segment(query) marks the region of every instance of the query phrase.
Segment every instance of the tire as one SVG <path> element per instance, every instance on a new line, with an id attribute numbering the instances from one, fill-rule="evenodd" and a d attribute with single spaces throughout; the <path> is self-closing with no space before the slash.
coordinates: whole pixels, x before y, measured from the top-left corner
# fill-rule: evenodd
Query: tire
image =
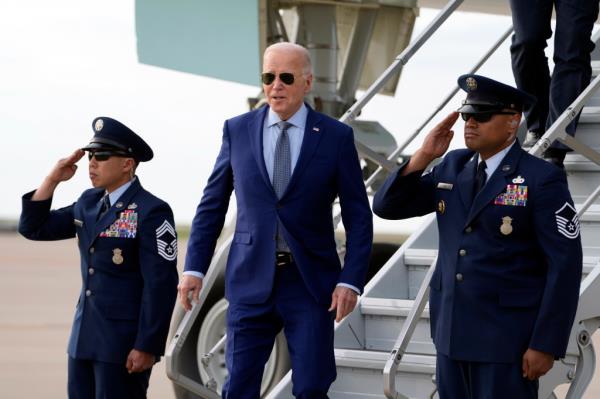
<path id="1" fill-rule="evenodd" d="M 206 370 L 201 361 L 202 357 L 212 349 L 225 334 L 226 330 L 226 315 L 228 304 L 226 299 L 222 298 L 213 305 L 207 313 L 202 322 L 197 342 L 197 356 L 198 370 L 203 382 L 207 381 L 212 377 L 216 382 L 216 390 L 220 395 L 227 374 L 227 370 L 225 364 L 225 348 L 224 346 L 215 352 L 213 357 L 208 365 Z M 261 396 L 263 396 L 271 390 L 281 379 L 289 371 L 290 363 L 286 340 L 284 335 L 281 332 L 276 338 L 273 350 L 265 366 L 261 388 Z"/>

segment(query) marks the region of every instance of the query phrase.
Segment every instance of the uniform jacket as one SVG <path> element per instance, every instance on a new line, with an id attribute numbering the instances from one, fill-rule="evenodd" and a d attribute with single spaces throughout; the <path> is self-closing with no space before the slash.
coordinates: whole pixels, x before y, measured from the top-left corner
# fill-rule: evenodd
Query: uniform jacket
<path id="1" fill-rule="evenodd" d="M 264 108 L 227 120 L 224 125 L 222 146 L 193 221 L 186 260 L 185 270 L 207 272 L 228 207 L 231 192 L 235 191 L 237 206 L 236 228 L 228 258 L 226 276 L 226 296 L 230 302 L 249 303 L 263 303 L 271 293 L 275 269 L 276 236 L 277 220 L 281 220 L 284 236 L 308 290 L 317 301 L 329 304 L 333 290 L 339 281 L 363 289 L 372 243 L 372 219 L 351 128 L 309 108 L 304 136 L 298 161 L 282 198 L 278 199 L 270 181 L 264 161 L 262 140 L 263 122 L 269 107 Z M 347 237 L 345 264 L 342 271 L 336 248 L 332 218 L 332 204 L 339 195 L 343 221 Z"/>
<path id="2" fill-rule="evenodd" d="M 130 350 L 136 349 L 159 356 L 163 354 L 176 294 L 177 276 L 176 263 L 177 245 L 172 212 L 168 204 L 144 190 L 137 178 L 102 218 L 96 221 L 100 208 L 100 200 L 104 193 L 103 189 L 89 189 L 73 204 L 67 207 L 50 211 L 51 199 L 44 201 L 30 201 L 33 191 L 23 196 L 23 207 L 18 231 L 27 238 L 34 240 L 60 240 L 77 236 L 81 262 L 82 289 L 76 309 L 68 350 L 69 355 L 74 358 L 124 364 Z"/>
<path id="3" fill-rule="evenodd" d="M 399 171 L 389 177 L 374 198 L 374 213 L 388 219 L 402 219 L 436 211 L 439 234 L 439 252 L 437 265 L 430 284 L 430 312 L 432 337 L 439 352 L 457 360 L 491 362 L 518 362 L 528 347 L 560 357 L 564 356 L 577 305 L 582 265 L 582 251 L 578 225 L 564 171 L 524 152 L 516 142 L 478 195 L 472 198 L 477 158 L 471 150 L 453 150 L 429 174 L 413 173 L 402 178 Z"/>

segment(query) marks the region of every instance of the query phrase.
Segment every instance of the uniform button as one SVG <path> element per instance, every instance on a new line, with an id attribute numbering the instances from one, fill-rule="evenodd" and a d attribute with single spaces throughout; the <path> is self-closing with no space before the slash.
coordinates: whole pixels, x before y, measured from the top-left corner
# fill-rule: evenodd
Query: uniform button
<path id="1" fill-rule="evenodd" d="M 91 275 L 93 275 L 95 272 L 94 268 L 90 267 L 88 270 L 88 273 Z"/>
<path id="2" fill-rule="evenodd" d="M 88 289 L 85 293 L 86 297 L 88 297 L 92 295 L 92 291 Z"/>
<path id="3" fill-rule="evenodd" d="M 468 226 L 465 230 L 466 233 L 471 233 L 472 231 L 472 227 L 470 226 Z"/>
<path id="4" fill-rule="evenodd" d="M 89 253 L 92 254 L 95 252 L 95 248 L 93 247 L 92 246 L 89 250 Z"/>
<path id="5" fill-rule="evenodd" d="M 462 282 L 463 280 L 463 275 L 461 273 L 457 273 L 455 277 L 457 278 L 455 279 L 459 282 Z"/>
<path id="6" fill-rule="evenodd" d="M 459 251 L 459 255 L 461 256 L 465 256 L 467 253 L 468 252 L 464 249 L 462 249 Z"/>

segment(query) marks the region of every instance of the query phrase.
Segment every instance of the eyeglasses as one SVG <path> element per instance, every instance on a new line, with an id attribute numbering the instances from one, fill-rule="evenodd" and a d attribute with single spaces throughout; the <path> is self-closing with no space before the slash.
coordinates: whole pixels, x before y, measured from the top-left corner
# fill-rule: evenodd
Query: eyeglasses
<path id="1" fill-rule="evenodd" d="M 92 158 L 95 158 L 99 162 L 108 160 L 111 156 L 125 157 L 129 156 L 126 153 L 117 151 L 89 151 L 88 154 L 88 160 L 92 161 Z"/>
<path id="2" fill-rule="evenodd" d="M 283 72 L 278 75 L 280 80 L 285 84 L 287 85 L 291 85 L 293 84 L 295 79 L 294 74 L 286 72 Z M 274 81 L 277 75 L 273 73 L 269 72 L 266 72 L 261 74 L 261 79 L 263 84 L 268 85 L 272 84 Z"/>
<path id="3" fill-rule="evenodd" d="M 515 112 L 503 111 L 487 111 L 489 112 L 475 113 L 461 113 L 461 116 L 464 121 L 468 121 L 472 117 L 476 122 L 480 123 L 484 123 L 490 121 L 493 116 L 497 114 L 510 115 L 515 115 Z"/>

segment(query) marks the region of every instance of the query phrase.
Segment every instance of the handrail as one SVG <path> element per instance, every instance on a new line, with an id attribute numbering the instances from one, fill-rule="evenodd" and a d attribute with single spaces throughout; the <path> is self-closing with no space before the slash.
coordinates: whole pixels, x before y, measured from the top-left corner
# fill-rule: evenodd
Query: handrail
<path id="1" fill-rule="evenodd" d="M 344 123 L 348 123 L 355 119 L 361 110 L 370 100 L 374 95 L 378 93 L 387 82 L 395 73 L 400 71 L 407 62 L 444 22 L 460 5 L 465 0 L 451 0 L 438 14 L 434 20 L 425 28 L 418 38 L 409 44 L 400 55 L 397 56 L 394 61 L 367 90 L 345 113 L 339 120 Z M 364 156 L 376 162 L 388 170 L 393 170 L 396 166 L 396 162 L 382 161 L 373 157 L 373 153 L 365 152 L 366 149 L 371 150 L 363 144 L 357 141 L 357 150 Z"/>
<path id="2" fill-rule="evenodd" d="M 453 90 L 450 91 L 442 101 L 435 109 L 404 142 L 404 143 L 396 148 L 388 158 L 388 160 L 395 160 L 412 142 L 433 119 L 450 101 L 460 89 L 458 85 L 456 85 Z M 484 55 L 471 69 L 468 73 L 472 74 L 478 71 L 481 67 L 510 35 L 513 30 L 512 24 L 488 50 Z M 365 183 L 366 187 L 369 188 L 384 169 L 380 165 L 373 174 L 369 177 Z"/>
<path id="3" fill-rule="evenodd" d="M 436 255 L 427 272 L 416 296 L 414 304 L 402 326 L 401 331 L 392 350 L 383 370 L 384 386 L 384 393 L 388 399 L 408 399 L 406 396 L 396 391 L 395 382 L 396 372 L 408 345 L 410 339 L 415 329 L 429 296 L 429 284 L 436 267 L 438 255 Z"/>

